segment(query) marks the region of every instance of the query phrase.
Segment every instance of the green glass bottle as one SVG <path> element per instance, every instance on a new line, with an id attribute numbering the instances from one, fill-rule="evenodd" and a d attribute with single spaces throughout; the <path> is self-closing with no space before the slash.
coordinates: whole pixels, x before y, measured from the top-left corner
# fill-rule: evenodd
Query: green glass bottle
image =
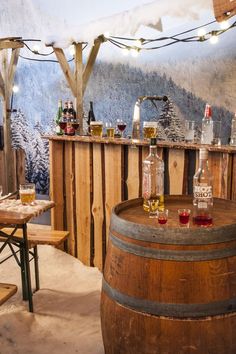
<path id="1" fill-rule="evenodd" d="M 61 98 L 58 102 L 58 108 L 57 113 L 55 118 L 56 128 L 56 134 L 59 135 L 63 135 L 63 132 L 59 124 L 63 113 L 62 102 Z"/>

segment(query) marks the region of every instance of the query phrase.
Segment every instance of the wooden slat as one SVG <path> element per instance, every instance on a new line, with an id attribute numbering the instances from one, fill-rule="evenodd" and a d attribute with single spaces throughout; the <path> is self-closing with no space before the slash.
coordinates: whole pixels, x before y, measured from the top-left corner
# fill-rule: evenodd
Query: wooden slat
<path id="1" fill-rule="evenodd" d="M 87 265 L 91 265 L 91 201 L 90 197 L 91 189 L 91 178 L 90 155 L 90 144 L 85 143 L 75 144 L 75 163 L 76 169 L 75 174 L 76 196 L 77 236 L 77 253 L 78 257 L 83 263 Z"/>
<path id="2" fill-rule="evenodd" d="M 50 141 L 49 145 L 50 151 L 50 199 L 55 201 L 56 205 L 51 212 L 51 221 L 53 229 L 60 230 L 64 230 L 64 172 L 63 159 L 64 147 L 63 142 L 54 141 Z"/>
<path id="3" fill-rule="evenodd" d="M 8 84 L 9 95 L 12 94 L 12 88 L 14 81 L 15 74 L 20 52 L 20 48 L 16 48 L 18 49 L 13 49 L 12 52 L 9 65 L 8 72 L 8 76 L 9 86 Z"/>
<path id="4" fill-rule="evenodd" d="M 106 223 L 106 238 L 108 242 L 109 229 L 111 213 L 113 207 L 118 203 L 122 201 L 122 182 L 123 184 L 122 175 L 122 146 L 109 144 L 104 147 L 105 151 L 105 201 Z"/>
<path id="5" fill-rule="evenodd" d="M 228 179 L 231 167 L 231 160 L 228 154 L 223 153 L 211 152 L 209 154 L 209 168 L 213 177 L 213 196 L 216 197 L 225 198 L 229 198 L 230 196 L 230 185 Z"/>
<path id="6" fill-rule="evenodd" d="M 140 184 L 142 183 L 142 179 L 141 175 L 142 173 L 139 150 L 139 147 L 134 148 L 129 146 L 128 149 L 128 174 L 126 182 L 128 191 L 128 199 L 136 198 L 140 196 L 141 187 Z"/>
<path id="7" fill-rule="evenodd" d="M 92 211 L 94 223 L 94 266 L 98 267 L 101 271 L 103 269 L 105 253 L 104 251 L 104 247 L 106 240 L 104 229 L 104 187 L 103 162 L 104 164 L 103 157 L 103 149 L 101 144 L 93 144 L 93 200 Z"/>
<path id="8" fill-rule="evenodd" d="M 231 187 L 231 198 L 232 200 L 236 200 L 236 154 L 233 154 L 232 159 L 232 170 Z"/>
<path id="9" fill-rule="evenodd" d="M 184 155 L 184 150 L 170 149 L 172 150 L 169 150 L 168 162 L 168 166 L 165 167 L 168 168 L 169 174 L 169 194 L 174 195 L 182 194 L 183 188 L 184 168 L 184 159 L 185 153 Z"/>
<path id="10" fill-rule="evenodd" d="M 75 104 L 77 115 L 78 120 L 79 118 L 79 125 L 80 123 L 79 129 L 81 136 L 83 133 L 83 80 L 82 76 L 83 74 L 83 70 L 82 49 L 82 43 L 77 43 L 75 46 L 75 85 L 76 89 Z"/>
<path id="11" fill-rule="evenodd" d="M 6 179 L 5 170 L 4 166 L 5 166 L 4 156 L 4 152 L 2 151 L 0 151 L 0 185 L 2 185 L 3 189 L 3 193 L 6 194 Z"/>
<path id="12" fill-rule="evenodd" d="M 86 65 L 83 72 L 83 95 L 85 91 L 87 86 L 88 81 L 90 76 L 96 59 L 102 41 L 100 37 L 96 39 L 88 57 Z"/>
<path id="13" fill-rule="evenodd" d="M 18 186 L 23 183 L 25 183 L 25 151 L 22 149 L 17 149 L 16 152 L 16 185 Z"/>
<path id="14" fill-rule="evenodd" d="M 67 61 L 64 53 L 62 49 L 58 48 L 54 48 L 54 51 L 57 58 L 62 69 L 66 79 L 72 92 L 74 97 L 76 97 L 76 86 L 74 77 L 69 65 Z"/>
<path id="15" fill-rule="evenodd" d="M 0 283 L 0 305 L 1 305 L 5 302 L 12 296 L 16 293 L 17 289 L 17 286 L 12 284 L 10 284 Z"/>
<path id="16" fill-rule="evenodd" d="M 65 180 L 65 188 L 66 220 L 66 224 L 65 228 L 70 232 L 69 245 L 68 243 L 69 253 L 74 256 L 76 255 L 75 229 L 75 188 L 74 177 L 75 179 L 74 172 L 74 153 L 73 142 L 67 142 L 65 145 L 64 158 Z"/>

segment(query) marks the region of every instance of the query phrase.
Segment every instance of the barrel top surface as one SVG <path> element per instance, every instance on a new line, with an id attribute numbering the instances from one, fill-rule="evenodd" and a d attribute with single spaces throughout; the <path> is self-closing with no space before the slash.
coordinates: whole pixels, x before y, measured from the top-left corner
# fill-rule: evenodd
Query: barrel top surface
<path id="1" fill-rule="evenodd" d="M 111 231 L 114 230 L 135 238 L 142 238 L 147 236 L 152 242 L 156 242 L 155 237 L 160 241 L 161 238 L 164 244 L 169 236 L 169 241 L 176 240 L 176 243 L 184 243 L 184 240 L 194 240 L 195 236 L 199 236 L 195 243 L 219 242 L 223 242 L 222 237 L 228 240 L 236 239 L 236 202 L 217 198 L 214 198 L 213 215 L 213 227 L 200 227 L 193 224 L 191 215 L 188 228 L 179 227 L 178 209 L 183 208 L 187 208 L 191 210 L 192 215 L 193 211 L 192 196 L 173 196 L 165 196 L 165 208 L 169 210 L 168 222 L 165 226 L 159 225 L 156 218 L 149 218 L 148 213 L 144 211 L 142 206 L 143 200 L 142 198 L 133 199 L 117 204 L 113 210 L 111 224 Z M 136 235 L 142 235 L 139 237 Z"/>

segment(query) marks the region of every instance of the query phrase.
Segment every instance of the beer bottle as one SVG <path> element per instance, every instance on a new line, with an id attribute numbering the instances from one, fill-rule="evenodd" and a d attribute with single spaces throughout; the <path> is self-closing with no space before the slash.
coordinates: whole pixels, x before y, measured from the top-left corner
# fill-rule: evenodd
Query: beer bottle
<path id="1" fill-rule="evenodd" d="M 87 122 L 88 126 L 88 133 L 90 133 L 90 122 L 95 121 L 96 121 L 95 116 L 93 109 L 93 103 L 94 102 L 90 101 L 90 108 L 88 114 L 88 118 Z"/>
<path id="2" fill-rule="evenodd" d="M 58 102 L 58 108 L 55 120 L 56 126 L 56 134 L 58 135 L 62 135 L 63 133 L 61 128 L 60 127 L 59 123 L 61 119 L 63 112 L 62 104 L 62 100 L 60 99 Z"/>

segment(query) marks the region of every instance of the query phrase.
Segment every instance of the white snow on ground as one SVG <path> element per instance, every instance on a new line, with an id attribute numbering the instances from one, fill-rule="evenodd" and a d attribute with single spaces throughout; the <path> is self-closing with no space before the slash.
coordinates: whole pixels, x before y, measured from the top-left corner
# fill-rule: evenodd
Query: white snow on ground
<path id="1" fill-rule="evenodd" d="M 0 308 L 0 354 L 42 354 L 46 353 L 55 354 L 77 353 L 82 354 L 104 354 L 101 334 L 100 321 L 100 293 L 102 276 L 98 269 L 84 266 L 79 260 L 61 251 L 50 246 L 39 246 L 39 260 L 41 289 L 33 295 L 34 307 L 34 314 L 28 312 L 28 303 L 22 301 L 21 292 L 20 270 L 13 257 L 0 265 L 0 282 L 12 283 L 18 285 L 18 292 L 4 304 Z M 33 264 L 31 273 L 33 280 Z"/>

